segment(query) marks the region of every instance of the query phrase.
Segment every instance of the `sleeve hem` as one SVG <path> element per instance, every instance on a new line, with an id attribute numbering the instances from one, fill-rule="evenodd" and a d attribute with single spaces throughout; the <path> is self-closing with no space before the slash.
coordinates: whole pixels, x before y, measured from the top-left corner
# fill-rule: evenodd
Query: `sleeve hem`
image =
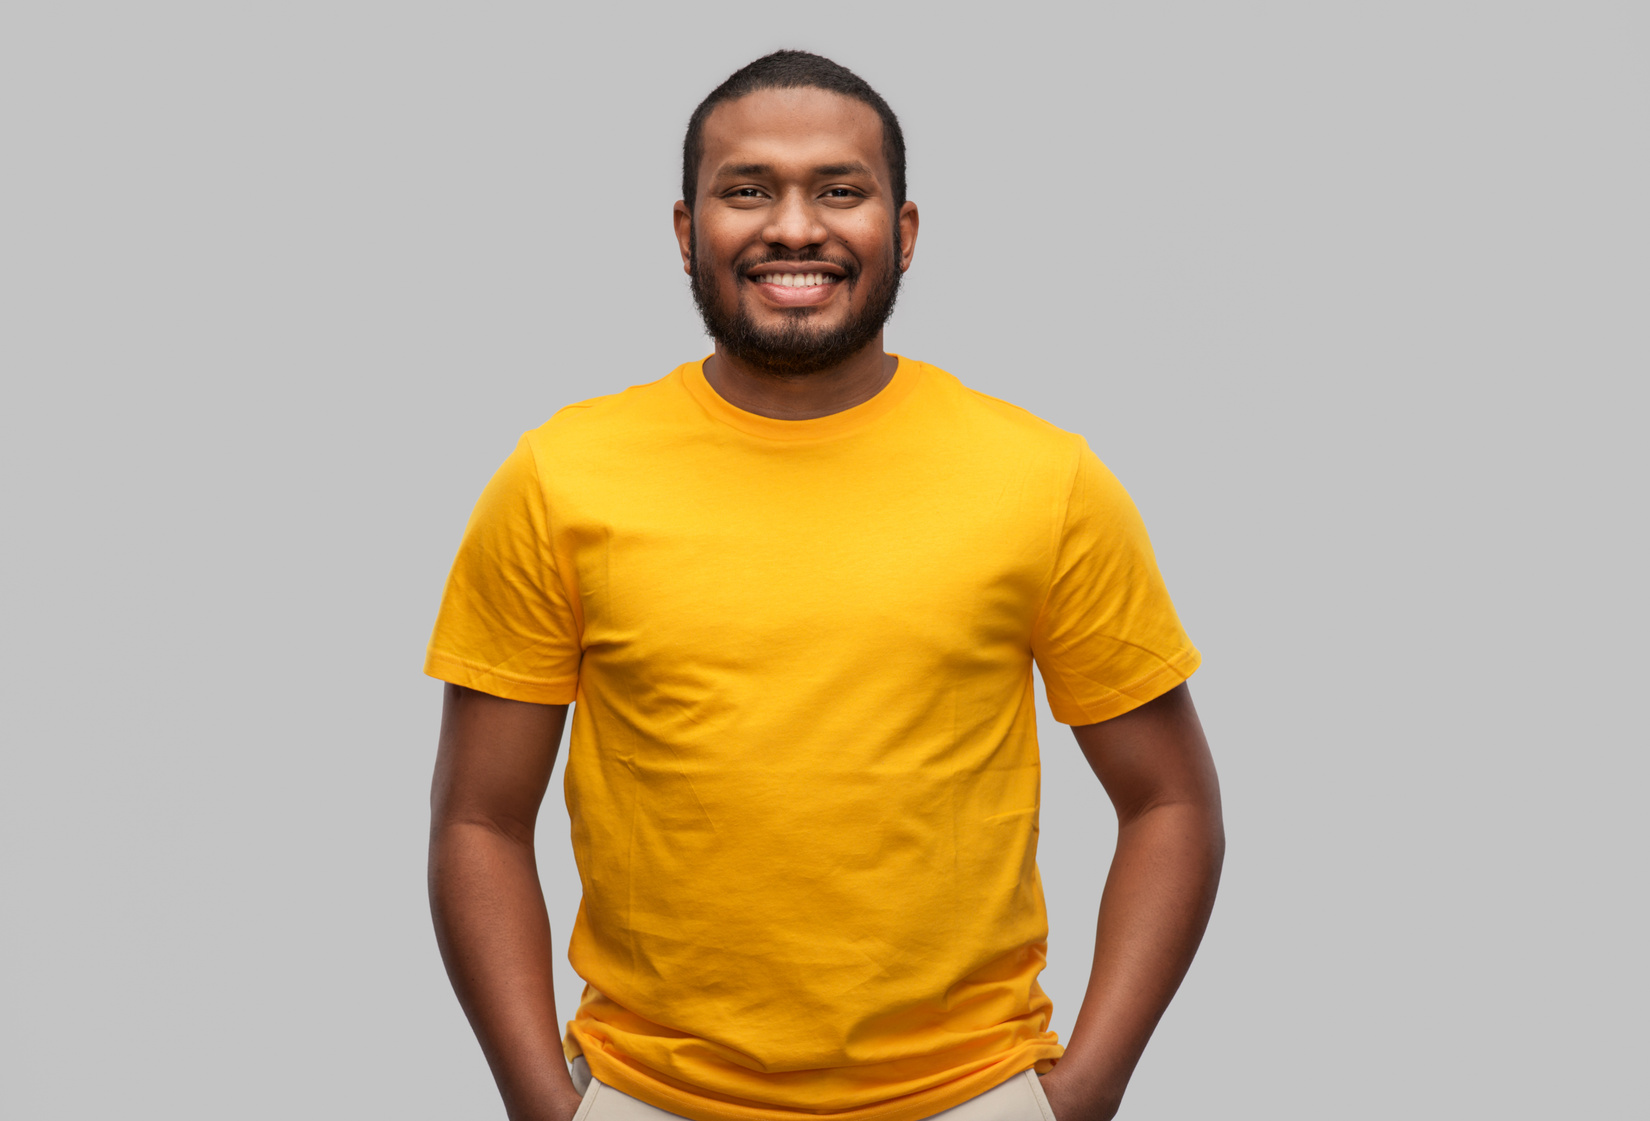
<path id="1" fill-rule="evenodd" d="M 1201 663 L 1201 655 L 1196 648 L 1189 646 L 1150 673 L 1089 703 L 1083 703 L 1069 696 L 1058 696 L 1050 689 L 1049 701 L 1051 712 L 1060 723 L 1074 726 L 1098 723 L 1119 716 L 1157 698 L 1188 679 Z"/>
<path id="2" fill-rule="evenodd" d="M 576 700 L 577 679 L 551 680 L 525 678 L 471 662 L 432 648 L 427 651 L 424 672 L 431 677 L 505 699 L 543 704 L 570 704 Z"/>

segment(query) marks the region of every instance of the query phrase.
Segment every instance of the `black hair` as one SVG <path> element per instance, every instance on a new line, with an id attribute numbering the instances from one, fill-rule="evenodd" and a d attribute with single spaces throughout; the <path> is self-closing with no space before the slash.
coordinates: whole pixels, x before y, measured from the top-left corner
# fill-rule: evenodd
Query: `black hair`
<path id="1" fill-rule="evenodd" d="M 906 198 L 905 145 L 898 119 L 885 100 L 862 78 L 830 59 L 803 50 L 779 50 L 760 58 L 735 71 L 697 106 L 689 121 L 683 145 L 683 198 L 691 213 L 695 205 L 699 167 L 703 157 L 703 131 L 705 120 L 718 105 L 766 89 L 814 88 L 833 92 L 866 104 L 877 112 L 882 122 L 883 152 L 890 173 L 895 213 L 903 206 Z"/>

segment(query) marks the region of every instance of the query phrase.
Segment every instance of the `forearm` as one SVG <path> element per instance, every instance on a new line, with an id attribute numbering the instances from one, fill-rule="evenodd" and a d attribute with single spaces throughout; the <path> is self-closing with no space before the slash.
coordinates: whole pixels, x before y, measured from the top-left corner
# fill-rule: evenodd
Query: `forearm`
<path id="1" fill-rule="evenodd" d="M 436 934 L 448 975 L 490 1065 L 511 1121 L 557 1121 L 570 1116 L 579 1103 L 563 1059 L 554 993 L 551 933 L 530 837 L 515 837 L 484 823 L 438 822 L 432 829 L 429 868 L 429 890 Z"/>
<path id="2" fill-rule="evenodd" d="M 1102 896 L 1090 979 L 1066 1051 L 1058 1066 L 1064 1099 L 1081 1104 L 1067 1121 L 1100 1121 L 1113 1115 L 1142 1052 L 1191 963 L 1212 911 L 1224 853 L 1224 837 L 1218 805 L 1183 802 L 1156 806 L 1120 824 L 1114 857 Z"/>

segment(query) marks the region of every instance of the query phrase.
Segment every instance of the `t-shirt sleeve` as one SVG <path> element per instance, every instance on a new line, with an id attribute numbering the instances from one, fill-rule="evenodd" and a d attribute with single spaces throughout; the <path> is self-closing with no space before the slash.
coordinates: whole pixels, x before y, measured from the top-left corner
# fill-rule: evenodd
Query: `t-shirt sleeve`
<path id="1" fill-rule="evenodd" d="M 469 520 L 448 579 L 426 658 L 425 672 L 434 677 L 508 699 L 548 704 L 567 704 L 575 700 L 581 649 L 579 623 L 553 558 L 548 514 L 532 448 L 524 438 L 487 485 Z"/>
<path id="2" fill-rule="evenodd" d="M 1083 442 L 1067 502 L 1048 595 L 1033 632 L 1033 653 L 1043 677 L 1054 718 L 1071 726 L 1093 723 L 1116 717 L 1162 694 L 1184 681 L 1198 666 L 1201 658 L 1182 628 L 1162 579 L 1141 517 L 1123 486 Z"/>

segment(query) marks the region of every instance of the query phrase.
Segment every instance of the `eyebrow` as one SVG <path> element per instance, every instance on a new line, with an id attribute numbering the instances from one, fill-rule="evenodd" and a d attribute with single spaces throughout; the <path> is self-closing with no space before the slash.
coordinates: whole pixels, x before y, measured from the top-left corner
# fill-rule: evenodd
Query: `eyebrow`
<path id="1" fill-rule="evenodd" d="M 774 169 L 772 165 L 759 163 L 725 165 L 717 170 L 714 178 L 739 177 L 763 177 L 773 175 Z M 852 162 L 823 165 L 813 168 L 813 175 L 823 177 L 846 176 L 861 174 L 874 177 L 874 172 L 865 164 L 856 161 Z"/>
<path id="2" fill-rule="evenodd" d="M 814 169 L 816 175 L 829 177 L 836 176 L 846 176 L 858 174 L 870 175 L 874 174 L 871 168 L 859 162 L 849 162 L 821 166 Z"/>

